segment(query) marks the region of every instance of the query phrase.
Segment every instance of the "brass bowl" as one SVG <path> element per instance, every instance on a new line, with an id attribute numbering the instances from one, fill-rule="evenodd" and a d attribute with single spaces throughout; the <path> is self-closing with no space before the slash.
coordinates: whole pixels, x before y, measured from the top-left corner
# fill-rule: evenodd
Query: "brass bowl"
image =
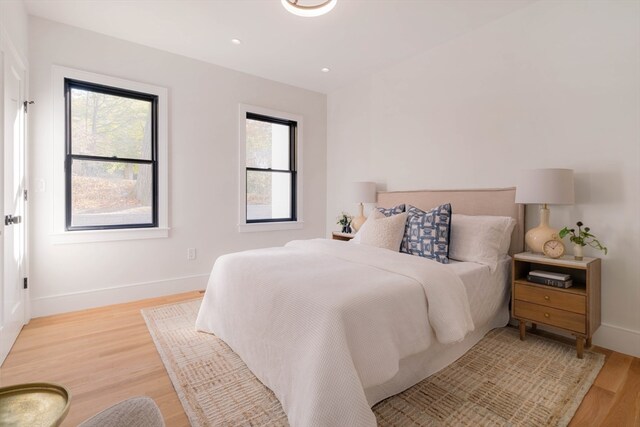
<path id="1" fill-rule="evenodd" d="M 0 388 L 0 426 L 31 427 L 35 426 L 48 427 L 56 427 L 60 425 L 68 413 L 71 398 L 69 391 L 61 385 L 50 383 L 30 383 L 26 384 L 19 384 Z"/>

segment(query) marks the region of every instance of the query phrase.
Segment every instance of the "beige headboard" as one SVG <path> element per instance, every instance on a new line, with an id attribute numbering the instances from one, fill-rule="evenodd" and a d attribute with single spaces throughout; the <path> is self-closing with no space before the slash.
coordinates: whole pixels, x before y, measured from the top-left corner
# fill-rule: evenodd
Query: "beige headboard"
<path id="1" fill-rule="evenodd" d="M 443 190 L 398 191 L 390 192 L 379 192 L 377 206 L 388 208 L 403 203 L 412 205 L 424 210 L 427 210 L 444 203 L 451 203 L 453 214 L 480 215 L 510 216 L 516 219 L 517 223 L 512 235 L 511 245 L 509 251 L 511 255 L 522 252 L 524 247 L 524 218 L 525 214 L 524 205 L 515 203 L 515 188 L 504 188 L 502 189 Z"/>

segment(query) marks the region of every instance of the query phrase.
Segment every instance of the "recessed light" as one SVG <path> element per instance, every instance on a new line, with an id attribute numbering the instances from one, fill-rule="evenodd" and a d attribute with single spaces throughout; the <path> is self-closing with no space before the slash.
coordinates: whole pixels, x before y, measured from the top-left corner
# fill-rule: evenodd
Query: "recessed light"
<path id="1" fill-rule="evenodd" d="M 326 73 L 330 72 L 330 68 L 325 67 L 320 70 L 324 73 Z"/>
<path id="2" fill-rule="evenodd" d="M 236 44 L 234 45 L 238 45 L 242 44 L 242 41 L 240 39 L 234 38 L 232 40 L 231 38 L 231 43 Z"/>

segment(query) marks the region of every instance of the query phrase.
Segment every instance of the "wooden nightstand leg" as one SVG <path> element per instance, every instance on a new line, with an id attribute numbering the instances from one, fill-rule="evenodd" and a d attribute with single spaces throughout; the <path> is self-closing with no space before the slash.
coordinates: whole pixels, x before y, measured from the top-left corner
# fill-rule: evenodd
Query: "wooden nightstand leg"
<path id="1" fill-rule="evenodd" d="M 531 330 L 531 332 L 535 332 L 537 329 L 537 325 L 536 323 L 532 323 Z"/>
<path id="2" fill-rule="evenodd" d="M 592 344 L 592 340 L 591 337 L 589 337 L 586 339 L 585 348 L 591 348 Z"/>
<path id="3" fill-rule="evenodd" d="M 584 344 L 584 340 L 583 337 L 577 335 L 576 340 L 577 358 L 582 359 L 583 357 Z"/>
<path id="4" fill-rule="evenodd" d="M 526 322 L 522 320 L 519 320 L 519 326 L 520 340 L 524 340 L 525 339 L 526 327 Z"/>

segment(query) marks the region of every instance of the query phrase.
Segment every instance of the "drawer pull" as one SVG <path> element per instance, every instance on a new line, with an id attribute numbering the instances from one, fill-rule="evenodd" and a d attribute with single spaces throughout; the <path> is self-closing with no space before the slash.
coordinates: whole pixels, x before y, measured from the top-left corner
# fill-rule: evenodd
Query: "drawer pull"
<path id="1" fill-rule="evenodd" d="M 548 313 L 544 313 L 544 317 L 547 318 L 551 317 L 550 316 L 550 314 Z"/>
<path id="2" fill-rule="evenodd" d="M 547 295 L 545 295 L 544 298 L 545 301 L 549 301 L 550 299 L 551 298 Z"/>

